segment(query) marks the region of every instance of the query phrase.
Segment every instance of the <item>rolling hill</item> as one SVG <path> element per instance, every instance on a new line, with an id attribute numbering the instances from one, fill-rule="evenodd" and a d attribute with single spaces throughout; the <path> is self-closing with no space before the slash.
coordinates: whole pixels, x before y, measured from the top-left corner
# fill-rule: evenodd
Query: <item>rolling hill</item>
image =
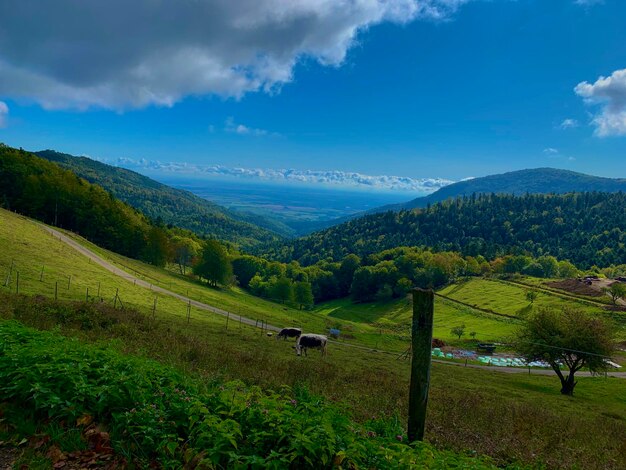
<path id="1" fill-rule="evenodd" d="M 458 197 L 485 194 L 509 194 L 513 195 L 536 194 L 562 194 L 574 192 L 603 192 L 610 193 L 622 191 L 626 191 L 626 178 L 608 178 L 589 175 L 566 170 L 550 168 L 535 168 L 515 171 L 460 181 L 444 187 L 431 194 L 402 203 L 384 205 L 370 210 L 331 220 L 310 222 L 299 227 L 298 235 L 303 236 L 313 232 L 326 229 L 368 215 L 386 212 L 425 208 L 433 204 Z"/>
<path id="2" fill-rule="evenodd" d="M 444 187 L 429 195 L 411 200 L 405 203 L 389 205 L 374 209 L 367 213 L 374 213 L 383 212 L 389 210 L 397 210 L 419 208 L 424 208 L 431 204 L 462 196 L 469 196 L 473 194 L 511 194 L 515 195 L 532 194 L 561 194 L 573 192 L 613 192 L 626 191 L 626 178 L 608 178 L 589 175 L 566 170 L 550 168 L 537 168 L 516 171 L 465 180 Z"/>
<path id="3" fill-rule="evenodd" d="M 197 196 L 189 192 L 170 187 L 133 171 L 113 166 L 84 157 L 79 157 L 50 150 L 34 152 L 37 156 L 53 162 L 90 182 L 101 186 L 119 199 L 134 207 L 152 219 L 160 219 L 167 223 L 191 230 L 200 235 L 204 235 L 239 244 L 243 248 L 247 248 L 257 243 L 275 241 L 284 236 L 290 235 L 291 230 L 279 222 L 253 214 L 232 211 Z"/>
<path id="4" fill-rule="evenodd" d="M 580 268 L 587 269 L 594 265 L 605 266 L 624 263 L 626 259 L 626 193 L 611 193 L 588 192 L 559 195 L 528 194 L 523 196 L 489 194 L 466 196 L 435 204 L 423 209 L 392 211 L 368 215 L 285 243 L 265 247 L 264 255 L 287 262 L 295 260 L 306 266 L 328 258 L 338 261 L 351 253 L 363 258 L 380 251 L 403 246 L 430 247 L 437 251 L 455 251 L 467 256 L 483 256 L 490 260 L 508 254 L 552 255 L 561 260 L 569 260 Z"/>

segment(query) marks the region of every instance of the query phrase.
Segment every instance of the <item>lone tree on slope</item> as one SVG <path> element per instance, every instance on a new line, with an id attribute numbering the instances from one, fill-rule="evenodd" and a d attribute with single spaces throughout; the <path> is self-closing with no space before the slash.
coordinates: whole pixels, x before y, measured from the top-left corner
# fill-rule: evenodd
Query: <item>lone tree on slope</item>
<path id="1" fill-rule="evenodd" d="M 525 294 L 526 300 L 528 300 L 531 305 L 532 305 L 537 298 L 539 294 L 538 291 L 537 291 L 533 289 L 529 289 L 531 290 L 527 290 Z"/>
<path id="2" fill-rule="evenodd" d="M 617 301 L 626 297 L 626 285 L 618 281 L 616 281 L 608 287 L 601 289 L 610 296 L 614 305 L 617 305 Z"/>
<path id="3" fill-rule="evenodd" d="M 232 267 L 232 263 L 225 247 L 215 240 L 208 240 L 203 248 L 199 262 L 194 268 L 194 273 L 203 278 L 208 280 L 210 285 L 215 287 L 219 284 L 226 285 L 231 281 L 233 272 Z"/>
<path id="4" fill-rule="evenodd" d="M 615 351 L 616 346 L 610 326 L 600 318 L 594 317 L 577 310 L 570 310 L 566 309 L 560 312 L 546 309 L 541 309 L 529 317 L 525 323 L 517 332 L 516 350 L 529 362 L 540 360 L 547 362 L 558 376 L 561 382 L 561 394 L 572 396 L 576 385 L 575 373 L 584 367 L 594 372 L 604 371 L 608 366 L 606 361 Z M 560 366 L 564 366 L 569 370 L 565 375 Z"/>
<path id="5" fill-rule="evenodd" d="M 464 324 L 460 326 L 456 326 L 451 329 L 451 334 L 452 334 L 458 337 L 459 341 L 465 332 L 466 327 Z"/>

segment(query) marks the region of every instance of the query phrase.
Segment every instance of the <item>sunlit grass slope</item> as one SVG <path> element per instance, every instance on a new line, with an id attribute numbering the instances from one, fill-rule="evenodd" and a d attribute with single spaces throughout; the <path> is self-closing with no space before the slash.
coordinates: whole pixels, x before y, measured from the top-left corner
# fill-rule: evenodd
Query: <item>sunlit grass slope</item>
<path id="1" fill-rule="evenodd" d="M 151 315 L 156 297 L 156 315 L 161 318 L 170 315 L 187 317 L 187 305 L 180 300 L 140 287 L 113 274 L 93 262 L 48 233 L 38 224 L 31 220 L 0 209 L 0 288 L 8 292 L 17 292 L 54 298 L 67 300 L 102 299 L 106 302 L 113 303 L 117 291 L 124 306 L 133 306 Z M 360 345 L 400 351 L 406 349 L 407 340 L 390 331 L 381 336 L 380 329 L 366 323 L 336 320 L 315 312 L 298 310 L 253 296 L 238 288 L 222 289 L 213 289 L 169 270 L 159 268 L 133 260 L 103 249 L 69 232 L 65 232 L 80 243 L 98 253 L 101 257 L 141 279 L 201 302 L 256 320 L 262 320 L 279 327 L 296 325 L 309 332 L 322 333 L 333 327 L 338 327 L 351 334 L 350 342 Z M 226 318 L 192 307 L 191 318 L 194 324 L 203 322 L 224 325 Z"/>
<path id="2" fill-rule="evenodd" d="M 433 336 L 446 342 L 459 343 L 450 331 L 454 326 L 466 325 L 466 334 L 476 331 L 476 338 L 485 341 L 505 341 L 513 332 L 517 321 L 482 312 L 468 307 L 461 306 L 436 296 L 435 303 L 434 328 Z M 361 304 L 356 304 L 347 299 L 342 299 L 326 302 L 317 306 L 314 311 L 340 322 L 346 320 L 357 322 L 366 322 L 378 327 L 383 331 L 394 331 L 405 336 L 409 336 L 412 314 L 412 303 L 407 299 Z"/>

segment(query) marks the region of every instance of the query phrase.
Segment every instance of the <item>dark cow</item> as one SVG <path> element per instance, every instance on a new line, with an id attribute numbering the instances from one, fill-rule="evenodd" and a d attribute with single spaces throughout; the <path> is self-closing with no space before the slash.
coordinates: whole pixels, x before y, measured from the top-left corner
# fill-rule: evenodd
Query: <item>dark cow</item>
<path id="1" fill-rule="evenodd" d="M 285 341 L 288 338 L 299 338 L 302 333 L 301 329 L 299 328 L 283 328 L 277 335 L 277 340 L 282 337 Z"/>
<path id="2" fill-rule="evenodd" d="M 307 349 L 320 349 L 322 356 L 326 356 L 326 348 L 328 340 L 326 336 L 317 334 L 303 334 L 297 339 L 295 347 L 297 355 L 300 356 L 303 351 L 305 356 L 307 356 Z"/>

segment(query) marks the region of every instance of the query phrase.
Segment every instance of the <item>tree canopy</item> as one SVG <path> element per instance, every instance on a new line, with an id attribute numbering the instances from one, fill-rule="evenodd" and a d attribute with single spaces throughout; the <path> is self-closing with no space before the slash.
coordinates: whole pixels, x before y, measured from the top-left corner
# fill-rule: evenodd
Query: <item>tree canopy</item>
<path id="1" fill-rule="evenodd" d="M 568 261 L 582 269 L 623 263 L 626 258 L 626 193 L 572 193 L 561 195 L 532 194 L 521 196 L 498 194 L 467 196 L 438 203 L 426 208 L 407 211 L 379 213 L 365 216 L 295 240 L 271 245 L 260 251 L 269 257 L 287 262 L 297 260 L 303 265 L 309 265 L 329 258 L 333 261 L 339 261 L 349 254 L 354 254 L 363 259 L 371 254 L 401 246 L 428 247 L 434 251 L 453 251 L 465 256 L 484 256 L 488 261 L 507 255 L 533 256 L 538 263 L 528 267 L 528 274 L 540 272 L 546 277 L 562 267 L 553 262 L 555 258 Z"/>
<path id="2" fill-rule="evenodd" d="M 202 278 L 206 279 L 210 285 L 215 287 L 219 284 L 226 285 L 230 284 L 233 274 L 232 263 L 226 248 L 216 240 L 208 240 L 203 247 L 198 264 L 194 268 L 194 273 Z"/>
<path id="3" fill-rule="evenodd" d="M 540 309 L 528 317 L 526 322 L 521 326 L 517 334 L 516 349 L 528 362 L 537 361 L 546 361 L 561 380 L 561 393 L 565 395 L 573 395 L 576 384 L 575 373 L 585 367 L 594 372 L 605 370 L 607 366 L 607 361 L 615 351 L 616 346 L 611 328 L 608 323 L 599 318 L 577 310 L 566 309 L 562 311 Z M 567 368 L 567 372 L 562 371 L 561 367 Z"/>

